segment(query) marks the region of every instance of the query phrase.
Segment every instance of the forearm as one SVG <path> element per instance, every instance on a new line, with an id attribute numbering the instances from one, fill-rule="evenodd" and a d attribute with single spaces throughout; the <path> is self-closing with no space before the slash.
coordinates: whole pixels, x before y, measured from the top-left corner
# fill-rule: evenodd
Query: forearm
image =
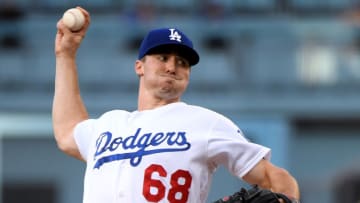
<path id="1" fill-rule="evenodd" d="M 56 60 L 55 90 L 54 96 L 52 113 L 53 119 L 53 124 L 55 137 L 61 149 L 62 142 L 69 140 L 65 137 L 71 135 L 72 131 L 76 124 L 88 118 L 88 114 L 85 107 L 80 94 L 80 90 L 78 82 L 78 77 L 75 59 L 68 57 L 57 57 Z"/>
<path id="2" fill-rule="evenodd" d="M 300 198 L 300 194 L 299 189 L 297 182 L 293 176 L 289 174 L 286 170 L 278 167 L 272 164 L 268 160 L 263 159 L 246 175 L 242 178 L 247 182 L 251 184 L 255 184 L 260 186 L 262 188 L 271 189 L 273 192 L 282 193 L 286 195 L 291 198 L 298 199 Z"/>
<path id="3" fill-rule="evenodd" d="M 277 168 L 274 170 L 269 171 L 268 178 L 270 185 L 271 190 L 275 192 L 282 193 L 286 195 L 291 198 L 299 199 L 300 198 L 300 194 L 298 184 L 294 177 L 288 173 L 289 172 L 285 170 L 280 168 Z"/>

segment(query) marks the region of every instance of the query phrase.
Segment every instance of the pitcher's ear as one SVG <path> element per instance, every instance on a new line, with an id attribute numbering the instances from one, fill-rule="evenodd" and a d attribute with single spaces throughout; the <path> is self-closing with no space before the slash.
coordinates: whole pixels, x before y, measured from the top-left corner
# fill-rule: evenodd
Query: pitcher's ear
<path id="1" fill-rule="evenodd" d="M 138 76 L 142 76 L 144 72 L 143 67 L 143 61 L 141 60 L 136 60 L 135 65 L 135 72 Z"/>

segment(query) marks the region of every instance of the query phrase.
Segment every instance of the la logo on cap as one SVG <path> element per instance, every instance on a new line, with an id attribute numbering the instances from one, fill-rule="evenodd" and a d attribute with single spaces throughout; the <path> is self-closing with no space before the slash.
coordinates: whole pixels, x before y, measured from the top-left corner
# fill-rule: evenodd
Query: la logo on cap
<path id="1" fill-rule="evenodd" d="M 170 31 L 169 39 L 171 40 L 175 40 L 179 42 L 181 42 L 181 37 L 182 37 L 175 29 L 171 28 L 169 29 Z"/>

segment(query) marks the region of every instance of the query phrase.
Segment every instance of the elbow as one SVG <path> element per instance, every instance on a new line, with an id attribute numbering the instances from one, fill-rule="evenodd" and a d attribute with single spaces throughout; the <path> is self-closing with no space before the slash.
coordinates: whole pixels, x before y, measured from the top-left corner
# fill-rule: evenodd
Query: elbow
<path id="1" fill-rule="evenodd" d="M 70 152 L 68 151 L 72 151 L 71 150 L 68 143 L 67 138 L 63 136 L 57 136 L 55 133 L 55 139 L 57 146 L 58 149 L 63 152 L 67 154 Z"/>
<path id="2" fill-rule="evenodd" d="M 63 125 L 55 125 L 55 123 L 54 122 L 53 129 L 54 136 L 58 149 L 61 150 L 63 152 L 67 153 L 71 148 L 72 143 L 75 144 L 75 142 L 73 138 L 73 128 L 70 128 Z"/>
<path id="3" fill-rule="evenodd" d="M 64 134 L 55 133 L 55 138 L 58 149 L 64 153 L 70 156 L 74 157 L 78 159 L 83 160 L 83 159 L 81 156 L 76 143 L 72 136 L 72 133 Z"/>
<path id="4" fill-rule="evenodd" d="M 57 148 L 61 151 L 66 153 L 69 149 L 68 149 L 67 145 L 66 145 L 64 140 L 57 137 L 55 137 L 56 142 L 57 146 Z"/>
<path id="5" fill-rule="evenodd" d="M 61 140 L 56 142 L 57 144 L 58 149 L 67 155 L 75 158 L 82 161 L 86 161 L 85 160 L 81 155 L 75 143 L 67 141 L 68 140 Z"/>

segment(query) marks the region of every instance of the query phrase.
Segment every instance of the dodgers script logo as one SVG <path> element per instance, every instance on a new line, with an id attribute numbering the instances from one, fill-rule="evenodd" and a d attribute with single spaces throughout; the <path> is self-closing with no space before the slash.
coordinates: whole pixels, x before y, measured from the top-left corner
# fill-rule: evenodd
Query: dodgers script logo
<path id="1" fill-rule="evenodd" d="M 98 169 L 105 163 L 120 160 L 126 159 L 130 159 L 130 164 L 135 167 L 135 166 L 139 165 L 143 157 L 144 156 L 159 153 L 170 152 L 185 151 L 189 149 L 191 145 L 187 140 L 186 136 L 186 132 L 153 132 L 141 133 L 141 128 L 138 128 L 134 135 L 129 136 L 125 137 L 117 137 L 113 138 L 112 132 L 105 132 L 100 134 L 96 142 L 96 151 L 94 155 L 94 160 L 96 160 L 94 167 Z M 119 147 L 123 153 L 113 154 L 106 156 L 100 156 L 107 152 L 112 152 L 118 149 Z"/>

